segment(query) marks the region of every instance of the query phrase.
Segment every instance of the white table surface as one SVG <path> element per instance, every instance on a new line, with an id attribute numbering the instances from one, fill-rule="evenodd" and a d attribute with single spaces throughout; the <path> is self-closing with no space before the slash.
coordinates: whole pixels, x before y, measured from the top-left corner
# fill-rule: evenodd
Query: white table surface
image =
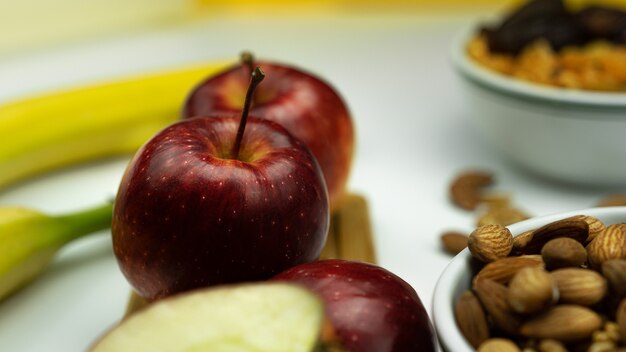
<path id="1" fill-rule="evenodd" d="M 437 278 L 451 258 L 440 249 L 439 234 L 446 229 L 472 230 L 476 215 L 456 208 L 448 201 L 448 186 L 455 174 L 466 168 L 483 168 L 494 172 L 498 181 L 496 189 L 513 193 L 515 203 L 532 214 L 541 215 L 590 207 L 605 194 L 616 189 L 587 189 L 561 184 L 527 173 L 504 160 L 483 141 L 464 106 L 461 92 L 447 58 L 450 42 L 458 31 L 476 20 L 475 16 L 440 18 L 423 16 L 291 20 L 279 19 L 213 19 L 185 26 L 113 37 L 0 58 L 0 103 L 32 93 L 207 60 L 236 57 L 242 49 L 252 50 L 257 56 L 295 64 L 317 73 L 332 83 L 346 99 L 352 112 L 357 132 L 357 148 L 349 188 L 368 197 L 379 264 L 410 282 L 429 311 Z M 121 317 L 130 289 L 118 269 L 110 247 L 109 231 L 81 240 L 64 249 L 49 271 L 32 285 L 0 305 L 0 351 L 80 351 Z M 0 193 L 0 205 L 18 204 L 53 213 L 75 210 L 98 203 L 114 195 L 127 160 L 122 158 L 65 169 L 21 184 Z"/>

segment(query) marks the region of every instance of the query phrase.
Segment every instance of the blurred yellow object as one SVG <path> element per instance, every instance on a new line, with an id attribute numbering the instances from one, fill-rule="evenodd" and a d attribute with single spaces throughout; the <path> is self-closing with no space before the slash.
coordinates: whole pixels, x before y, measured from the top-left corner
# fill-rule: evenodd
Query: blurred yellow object
<path id="1" fill-rule="evenodd" d="M 73 240 L 106 228 L 110 227 L 112 216 L 112 203 L 107 203 L 94 208 L 60 216 L 51 216 L 31 209 L 18 207 L 0 207 L 0 301 L 11 295 L 41 274 L 48 266 L 58 251 L 65 245 Z"/>
<path id="2" fill-rule="evenodd" d="M 292 18 L 342 16 L 346 17 L 379 15 L 430 15 L 434 14 L 438 16 L 472 14 L 498 14 L 503 10 L 526 1 L 518 0 L 443 0 L 439 1 L 423 0 L 269 0 L 262 1 L 252 0 L 53 0 L 27 0 L 11 1 L 0 1 L 0 55 L 18 52 L 35 48 L 46 48 L 62 43 L 97 38 L 103 35 L 128 32 L 135 30 L 183 24 L 201 18 L 218 18 L 247 17 L 274 18 L 279 17 Z M 626 0 L 598 0 L 593 3 L 614 5 L 626 7 Z M 582 4 L 592 2 L 588 0 L 566 0 L 572 7 L 578 7 Z"/>
<path id="3" fill-rule="evenodd" d="M 178 119 L 180 110 L 189 91 L 205 77 L 226 67 L 226 62 L 214 63 L 93 86 L 88 86 L 44 96 L 27 99 L 0 106 L 0 133 L 2 140 L 0 151 L 0 188 L 19 180 L 42 172 L 85 160 L 133 152 L 158 131 Z"/>

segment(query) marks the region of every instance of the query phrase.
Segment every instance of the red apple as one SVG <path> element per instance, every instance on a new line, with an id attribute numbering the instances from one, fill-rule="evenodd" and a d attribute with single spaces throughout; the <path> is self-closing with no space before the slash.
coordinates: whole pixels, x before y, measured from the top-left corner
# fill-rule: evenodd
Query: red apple
<path id="1" fill-rule="evenodd" d="M 322 260 L 296 266 L 276 276 L 273 280 L 282 280 L 300 284 L 319 294 L 326 305 L 327 312 L 341 342 L 348 351 L 365 352 L 436 351 L 436 341 L 430 320 L 416 292 L 410 285 L 394 274 L 378 266 L 359 262 L 339 260 Z"/>
<path id="2" fill-rule="evenodd" d="M 344 190 L 349 174 L 352 159 L 354 139 L 351 118 L 345 103 L 336 91 L 327 83 L 312 74 L 288 65 L 266 62 L 253 62 L 267 72 L 267 79 L 258 89 L 251 107 L 251 114 L 279 123 L 308 146 L 320 164 L 328 189 L 331 207 L 338 201 Z M 250 62 L 233 67 L 206 80 L 198 85 L 189 96 L 184 106 L 182 114 L 184 118 L 213 115 L 236 114 L 241 110 L 250 72 Z"/>
<path id="3" fill-rule="evenodd" d="M 244 109 L 241 126 L 235 117 L 198 118 L 181 121 L 164 129 L 144 145 L 133 158 L 122 179 L 115 203 L 112 227 L 114 251 L 122 272 L 140 295 L 149 300 L 200 287 L 226 283 L 266 279 L 290 267 L 318 258 L 326 238 L 329 220 L 327 192 L 319 166 L 307 147 L 278 124 L 267 120 L 251 117 L 246 121 L 248 109 Z M 248 97 L 254 88 L 252 83 Z"/>

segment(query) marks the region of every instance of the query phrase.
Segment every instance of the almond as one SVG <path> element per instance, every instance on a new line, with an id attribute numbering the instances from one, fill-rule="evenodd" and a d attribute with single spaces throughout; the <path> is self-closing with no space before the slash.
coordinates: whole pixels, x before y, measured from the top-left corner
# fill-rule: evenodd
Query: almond
<path id="1" fill-rule="evenodd" d="M 533 236 L 534 230 L 530 230 L 525 232 L 524 232 L 519 235 L 514 237 L 513 242 L 513 249 L 511 254 L 516 255 L 520 255 L 524 252 L 526 247 L 530 241 L 531 241 Z"/>
<path id="2" fill-rule="evenodd" d="M 483 188 L 493 184 L 493 178 L 491 173 L 480 171 L 469 171 L 461 174 L 452 182 L 450 192 L 453 203 L 462 208 L 468 210 L 474 210 L 480 203 L 482 198 L 481 193 Z"/>
<path id="3" fill-rule="evenodd" d="M 453 255 L 455 255 L 459 253 L 467 247 L 468 240 L 468 236 L 460 232 L 452 231 L 448 231 L 441 235 L 441 239 L 442 245 L 445 251 Z"/>
<path id="4" fill-rule="evenodd" d="M 488 264 L 475 276 L 475 281 L 481 279 L 490 279 L 503 284 L 507 284 L 519 270 L 525 267 L 538 267 L 543 268 L 544 264 L 540 255 L 525 255 L 524 256 L 503 258 Z"/>
<path id="5" fill-rule="evenodd" d="M 466 291 L 458 298 L 455 308 L 455 316 L 457 324 L 467 341 L 476 349 L 481 343 L 489 338 L 490 332 L 485 313 L 478 298 L 470 291 Z"/>
<path id="6" fill-rule="evenodd" d="M 588 225 L 589 229 L 589 233 L 586 242 L 590 242 L 600 233 L 605 230 L 605 224 L 597 218 L 591 216 L 583 215 L 572 216 L 571 219 L 579 219 L 585 221 Z"/>
<path id="7" fill-rule="evenodd" d="M 508 291 L 507 287 L 492 280 L 485 279 L 476 281 L 474 285 L 474 290 L 476 294 L 495 326 L 501 330 L 510 334 L 516 334 L 521 323 L 520 317 L 512 311 L 507 301 Z"/>
<path id="8" fill-rule="evenodd" d="M 589 306 L 597 303 L 606 295 L 608 287 L 606 279 L 603 276 L 592 270 L 579 268 L 566 268 L 553 271 L 550 273 L 558 288 L 560 302 Z"/>
<path id="9" fill-rule="evenodd" d="M 613 260 L 608 260 L 603 263 L 601 269 L 604 276 L 608 281 L 611 288 L 612 292 L 617 298 L 621 298 L 626 297 L 626 259 L 611 259 Z"/>
<path id="10" fill-rule="evenodd" d="M 518 209 L 511 207 L 505 207 L 491 208 L 478 217 L 477 226 L 480 226 L 492 224 L 497 224 L 502 226 L 506 226 L 528 219 L 529 215 L 522 211 Z"/>
<path id="11" fill-rule="evenodd" d="M 511 252 L 513 244 L 513 239 L 511 233 L 507 228 L 500 225 L 493 224 L 481 226 L 476 229 L 470 234 L 468 242 L 468 247 L 470 251 L 475 258 L 484 262 L 491 262 L 505 257 Z"/>
<path id="12" fill-rule="evenodd" d="M 579 242 L 584 243 L 588 237 L 589 231 L 589 226 L 585 220 L 577 219 L 572 217 L 556 221 L 545 225 L 539 228 L 534 231 L 532 237 L 524 247 L 523 254 L 539 254 L 544 245 L 549 241 L 556 238 L 565 237 L 572 238 Z"/>
<path id="13" fill-rule="evenodd" d="M 544 245 L 541 251 L 542 257 L 547 269 L 552 270 L 567 267 L 578 267 L 584 264 L 587 260 L 587 252 L 584 246 L 579 242 L 573 239 L 565 237 L 562 237 L 551 240 Z"/>
<path id="14" fill-rule="evenodd" d="M 539 352 L 568 352 L 567 348 L 559 341 L 552 339 L 544 339 L 539 342 L 539 343 L 537 347 Z"/>
<path id="15" fill-rule="evenodd" d="M 590 309 L 585 307 L 573 305 L 558 305 L 551 308 L 546 312 L 530 319 L 523 324 L 520 329 L 520 333 L 524 336 L 542 339 L 553 339 L 565 342 L 580 340 L 591 337 L 594 331 L 598 330 L 602 324 L 602 318 L 596 313 Z"/>
<path id="16" fill-rule="evenodd" d="M 588 257 L 591 265 L 596 268 L 599 268 L 603 262 L 612 259 L 626 259 L 626 224 L 613 224 L 606 227 L 604 231 L 597 235 L 595 239 L 587 246 Z"/>
<path id="17" fill-rule="evenodd" d="M 512 279 L 509 285 L 507 298 L 510 307 L 518 313 L 525 314 L 533 313 L 546 308 L 556 302 L 558 294 L 556 286 L 548 272 L 541 268 L 537 267 L 527 267 L 519 270 Z"/>
<path id="18" fill-rule="evenodd" d="M 481 344 L 477 350 L 477 352 L 520 352 L 519 347 L 512 341 L 508 339 L 500 338 L 494 338 L 488 340 Z"/>
<path id="19" fill-rule="evenodd" d="M 612 194 L 606 196 L 597 203 L 598 208 L 599 207 L 622 206 L 626 206 L 626 194 Z"/>

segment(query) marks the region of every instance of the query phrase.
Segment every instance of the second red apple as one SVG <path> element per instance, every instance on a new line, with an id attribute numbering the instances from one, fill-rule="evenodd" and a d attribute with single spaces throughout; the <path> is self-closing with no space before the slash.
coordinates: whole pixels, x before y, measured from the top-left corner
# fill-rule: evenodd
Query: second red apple
<path id="1" fill-rule="evenodd" d="M 328 189 L 331 208 L 335 207 L 344 191 L 349 174 L 353 154 L 354 134 L 351 118 L 345 103 L 340 96 L 327 82 L 301 69 L 281 64 L 260 61 L 253 64 L 260 66 L 267 76 L 263 84 L 258 88 L 251 107 L 250 114 L 279 123 L 308 146 L 320 164 Z M 229 114 L 238 115 L 241 110 L 250 75 L 250 64 L 242 63 L 210 78 L 199 84 L 188 97 L 183 110 L 183 118 Z"/>

